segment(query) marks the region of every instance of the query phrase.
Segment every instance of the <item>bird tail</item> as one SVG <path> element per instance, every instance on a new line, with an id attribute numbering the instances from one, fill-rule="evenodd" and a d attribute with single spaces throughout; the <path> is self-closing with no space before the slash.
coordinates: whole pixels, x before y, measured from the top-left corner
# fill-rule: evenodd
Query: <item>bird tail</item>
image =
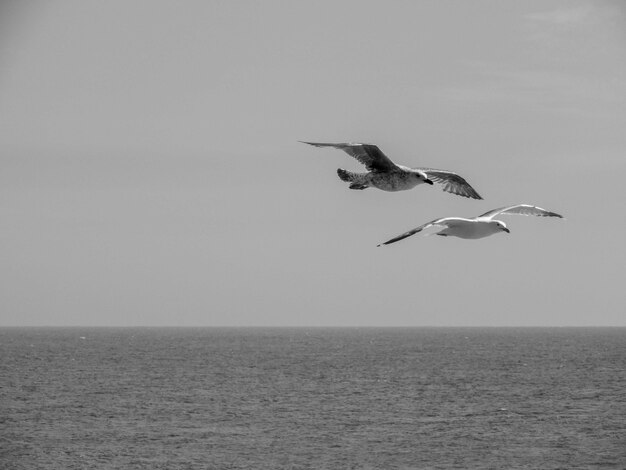
<path id="1" fill-rule="evenodd" d="M 355 173 L 339 168 L 337 171 L 339 178 L 343 181 L 351 183 L 349 187 L 351 189 L 366 189 L 369 185 L 365 179 L 366 174 Z"/>
<path id="2" fill-rule="evenodd" d="M 356 178 L 358 175 L 356 174 L 340 168 L 336 171 L 340 179 L 346 182 L 351 182 L 349 183 L 355 182 Z"/>

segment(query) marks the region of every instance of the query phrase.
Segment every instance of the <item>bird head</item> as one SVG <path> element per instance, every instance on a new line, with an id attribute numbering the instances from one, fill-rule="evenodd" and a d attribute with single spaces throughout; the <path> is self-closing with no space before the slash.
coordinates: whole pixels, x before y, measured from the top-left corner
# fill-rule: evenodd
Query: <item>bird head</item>
<path id="1" fill-rule="evenodd" d="M 510 233 L 510 230 L 509 230 L 504 222 L 496 220 L 495 220 L 491 222 L 498 227 L 498 229 L 507 233 Z"/>
<path id="2" fill-rule="evenodd" d="M 414 174 L 416 178 L 422 182 L 432 185 L 433 185 L 433 181 L 429 179 L 427 175 L 423 171 L 417 170 L 413 170 L 413 174 Z"/>

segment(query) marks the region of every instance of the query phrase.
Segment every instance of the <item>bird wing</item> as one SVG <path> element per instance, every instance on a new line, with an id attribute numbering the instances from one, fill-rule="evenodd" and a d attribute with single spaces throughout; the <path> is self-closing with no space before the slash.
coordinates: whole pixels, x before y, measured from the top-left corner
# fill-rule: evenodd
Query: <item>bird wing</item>
<path id="1" fill-rule="evenodd" d="M 466 180 L 456 173 L 450 171 L 427 168 L 415 168 L 425 173 L 429 179 L 443 186 L 442 190 L 461 196 L 476 199 L 483 199 Z"/>
<path id="2" fill-rule="evenodd" d="M 438 225 L 443 226 L 447 226 L 448 218 L 439 218 L 408 231 L 376 246 L 387 245 L 396 242 L 413 235 L 429 227 Z"/>
<path id="3" fill-rule="evenodd" d="M 499 214 L 513 214 L 529 216 L 554 217 L 562 218 L 563 216 L 554 212 L 548 211 L 540 207 L 527 204 L 518 204 L 516 205 L 503 207 L 489 211 L 479 216 L 478 218 L 483 218 L 492 219 Z"/>
<path id="4" fill-rule="evenodd" d="M 326 143 L 304 142 L 300 142 L 318 147 L 333 147 L 342 150 L 359 161 L 370 171 L 382 172 L 399 169 L 376 145 L 359 143 Z"/>

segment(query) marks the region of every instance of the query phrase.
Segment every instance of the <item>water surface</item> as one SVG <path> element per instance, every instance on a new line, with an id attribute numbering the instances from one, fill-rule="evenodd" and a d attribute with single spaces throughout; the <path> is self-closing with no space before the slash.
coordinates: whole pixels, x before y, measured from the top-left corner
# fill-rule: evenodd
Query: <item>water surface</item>
<path id="1" fill-rule="evenodd" d="M 626 329 L 471 329 L 467 328 L 351 329 L 99 329 L 77 328 L 66 329 L 0 328 L 0 421 L 0 464 L 12 469 L 129 468 L 163 469 L 192 468 L 235 469 L 262 468 L 316 469 L 529 468 L 626 468 Z"/>

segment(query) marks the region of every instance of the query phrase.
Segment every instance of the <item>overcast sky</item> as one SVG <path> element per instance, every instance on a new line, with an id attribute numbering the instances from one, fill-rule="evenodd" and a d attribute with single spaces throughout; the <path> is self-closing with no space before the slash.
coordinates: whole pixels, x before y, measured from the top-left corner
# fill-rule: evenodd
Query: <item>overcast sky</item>
<path id="1" fill-rule="evenodd" d="M 626 325 L 626 186 L 626 8 L 621 1 L 273 1 L 3 1 L 0 13 L 0 325 L 351 326 L 545 326 Z M 408 192 L 352 191 L 336 175 L 337 167 L 361 171 L 359 163 L 338 150 L 308 147 L 297 140 L 330 142 L 357 141 L 375 143 L 397 163 L 454 170 L 467 178 L 485 201 L 464 199 L 424 185 Z M 511 231 L 480 240 L 417 236 L 377 249 L 376 244 L 439 216 L 476 216 L 490 209 L 514 203 L 531 203 L 565 215 L 566 220 L 503 216 Z"/>

